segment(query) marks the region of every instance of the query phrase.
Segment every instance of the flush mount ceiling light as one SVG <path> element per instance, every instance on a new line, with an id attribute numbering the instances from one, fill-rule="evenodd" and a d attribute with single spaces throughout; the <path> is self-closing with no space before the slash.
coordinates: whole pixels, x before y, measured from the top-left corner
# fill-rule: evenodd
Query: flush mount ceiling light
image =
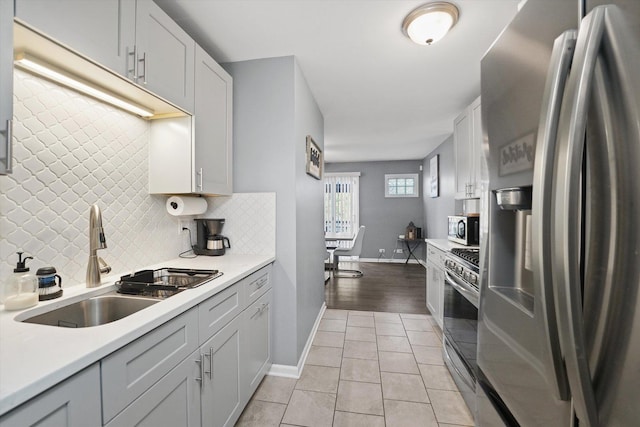
<path id="1" fill-rule="evenodd" d="M 102 89 L 87 82 L 81 80 L 64 71 L 60 70 L 24 53 L 19 53 L 15 55 L 14 64 L 19 67 L 85 94 L 102 101 L 142 117 L 151 117 L 155 113 L 107 92 Z"/>
<path id="2" fill-rule="evenodd" d="M 449 30 L 456 24 L 459 14 L 458 8 L 453 4 L 446 2 L 435 2 L 423 5 L 410 12 L 404 20 L 402 26 L 404 34 L 408 36 L 414 42 L 421 45 L 430 45 L 436 42 L 446 35 Z"/>

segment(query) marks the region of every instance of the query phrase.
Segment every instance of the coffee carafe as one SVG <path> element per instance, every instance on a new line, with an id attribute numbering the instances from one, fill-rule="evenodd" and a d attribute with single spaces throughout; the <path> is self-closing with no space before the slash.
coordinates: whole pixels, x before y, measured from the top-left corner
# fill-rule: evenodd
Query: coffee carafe
<path id="1" fill-rule="evenodd" d="M 225 254 L 225 250 L 231 248 L 230 242 L 228 238 L 220 234 L 224 225 L 225 221 L 224 219 L 195 219 L 197 227 L 197 243 L 193 247 L 194 252 L 198 255 L 220 256 Z"/>

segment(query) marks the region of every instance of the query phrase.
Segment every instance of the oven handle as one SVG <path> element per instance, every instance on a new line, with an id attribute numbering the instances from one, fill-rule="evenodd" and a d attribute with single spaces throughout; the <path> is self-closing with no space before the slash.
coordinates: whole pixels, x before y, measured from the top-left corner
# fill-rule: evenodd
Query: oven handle
<path id="1" fill-rule="evenodd" d="M 477 308 L 479 307 L 479 292 L 471 287 L 471 286 L 461 281 L 447 271 L 445 269 L 445 281 L 451 285 L 455 289 L 460 293 L 472 304 Z"/>
<path id="2" fill-rule="evenodd" d="M 454 361 L 452 359 L 449 352 L 450 351 L 456 352 L 458 358 L 462 358 L 460 356 L 446 338 L 444 340 L 444 354 L 449 362 L 448 366 L 452 367 L 458 376 L 471 390 L 476 391 L 476 385 L 469 383 L 467 378 L 468 376 L 461 372 Z"/>

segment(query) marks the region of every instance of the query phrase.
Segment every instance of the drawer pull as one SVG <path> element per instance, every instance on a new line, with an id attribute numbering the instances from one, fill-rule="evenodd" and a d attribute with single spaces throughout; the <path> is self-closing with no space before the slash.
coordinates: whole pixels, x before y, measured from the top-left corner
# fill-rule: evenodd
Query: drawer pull
<path id="1" fill-rule="evenodd" d="M 258 290 L 262 288 L 268 281 L 268 278 L 266 277 L 264 277 L 260 279 L 256 282 L 256 290 Z"/>

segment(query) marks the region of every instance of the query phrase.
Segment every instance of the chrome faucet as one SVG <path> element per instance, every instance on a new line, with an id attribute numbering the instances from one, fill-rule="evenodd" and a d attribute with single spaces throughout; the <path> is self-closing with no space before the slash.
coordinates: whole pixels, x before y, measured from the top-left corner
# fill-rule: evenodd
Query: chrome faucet
<path id="1" fill-rule="evenodd" d="M 96 205 L 92 205 L 90 209 L 89 222 L 89 236 L 90 254 L 87 268 L 86 279 L 86 286 L 89 288 L 96 287 L 101 285 L 101 272 L 106 274 L 111 271 L 111 267 L 101 258 L 97 256 L 97 250 L 106 248 L 107 246 L 103 228 L 100 208 Z"/>

